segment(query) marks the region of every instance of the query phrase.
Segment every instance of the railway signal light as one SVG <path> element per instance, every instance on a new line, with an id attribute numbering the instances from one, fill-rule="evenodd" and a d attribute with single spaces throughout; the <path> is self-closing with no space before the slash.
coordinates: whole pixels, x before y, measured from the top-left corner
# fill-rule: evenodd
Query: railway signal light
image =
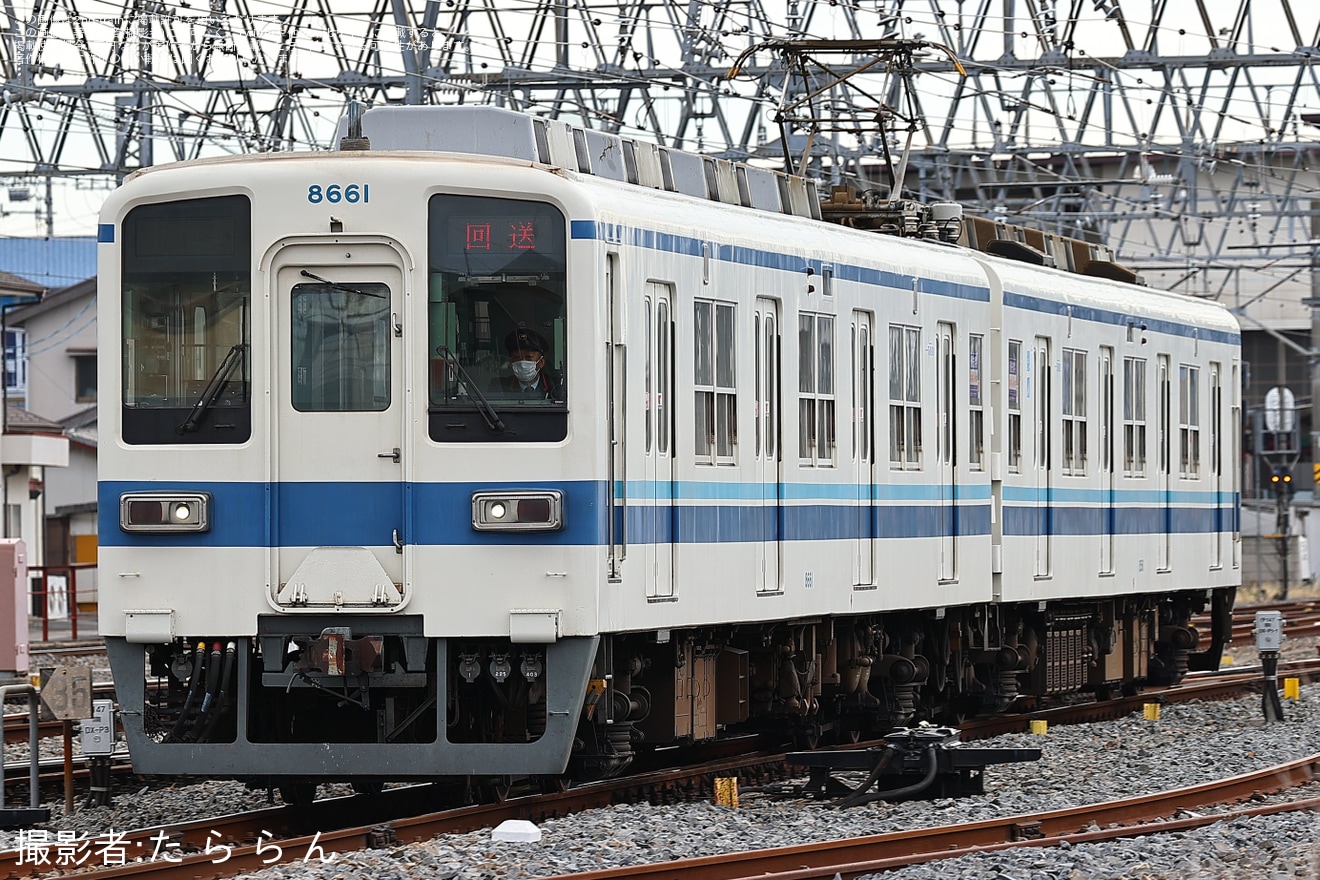
<path id="1" fill-rule="evenodd" d="M 1271 476 L 1271 485 L 1276 494 L 1281 498 L 1291 497 L 1295 490 L 1291 473 L 1279 470 L 1274 470 Z"/>

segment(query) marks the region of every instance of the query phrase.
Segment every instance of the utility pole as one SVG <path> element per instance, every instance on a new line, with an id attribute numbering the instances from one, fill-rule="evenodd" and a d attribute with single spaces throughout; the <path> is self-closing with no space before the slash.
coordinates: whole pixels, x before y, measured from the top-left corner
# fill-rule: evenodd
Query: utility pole
<path id="1" fill-rule="evenodd" d="M 1317 501 L 1316 494 L 1320 494 L 1320 199 L 1312 199 L 1310 203 L 1311 248 L 1310 259 L 1310 298 L 1302 302 L 1310 307 L 1311 327 L 1308 367 L 1311 386 L 1310 432 L 1313 472 L 1313 505 Z"/>

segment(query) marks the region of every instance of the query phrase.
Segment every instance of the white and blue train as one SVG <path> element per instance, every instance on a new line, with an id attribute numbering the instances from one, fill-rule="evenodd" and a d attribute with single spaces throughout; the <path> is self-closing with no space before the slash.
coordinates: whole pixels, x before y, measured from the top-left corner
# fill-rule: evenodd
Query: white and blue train
<path id="1" fill-rule="evenodd" d="M 105 202 L 99 229 L 100 367 L 100 614 L 132 757 L 139 772 L 239 777 L 302 797 L 316 781 L 523 775 L 586 780 L 618 773 L 638 750 L 758 730 L 814 741 L 1001 710 L 1023 696 L 1127 690 L 1219 664 L 1239 575 L 1240 332 L 1219 305 L 1126 283 L 1100 247 L 962 220 L 955 207 L 882 200 L 839 187 L 823 202 L 806 180 L 493 108 L 377 108 L 341 126 L 340 150 L 196 160 L 137 172 Z M 1206 610 L 1215 623 L 1199 633 L 1191 617 Z"/>

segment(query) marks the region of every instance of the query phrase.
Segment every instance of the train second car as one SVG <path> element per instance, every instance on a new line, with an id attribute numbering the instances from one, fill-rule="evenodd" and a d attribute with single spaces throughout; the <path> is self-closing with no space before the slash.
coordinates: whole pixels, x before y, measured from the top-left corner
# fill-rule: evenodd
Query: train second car
<path id="1" fill-rule="evenodd" d="M 927 207 L 839 188 L 823 203 L 805 180 L 489 107 L 371 109 L 336 151 L 206 159 L 139 171 L 105 202 L 99 244 L 100 357 L 100 614 L 132 757 L 139 772 L 235 777 L 268 784 L 520 774 L 589 779 L 620 773 L 638 750 L 756 730 L 813 741 L 1003 710 L 1022 696 L 1128 690 L 1219 664 L 1238 578 L 1239 327 L 1219 305 L 1125 283 L 1102 248 L 962 222 L 953 206 Z M 1215 624 L 1199 632 L 1190 619 L 1207 609 Z"/>

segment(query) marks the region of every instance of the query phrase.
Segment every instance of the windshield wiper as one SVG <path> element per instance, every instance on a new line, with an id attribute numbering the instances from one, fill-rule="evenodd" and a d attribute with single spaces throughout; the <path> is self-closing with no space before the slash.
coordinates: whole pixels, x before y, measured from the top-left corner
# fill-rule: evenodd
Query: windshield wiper
<path id="1" fill-rule="evenodd" d="M 447 362 L 453 365 L 461 375 L 471 396 L 477 404 L 478 410 L 492 432 L 503 433 L 507 430 L 498 414 L 450 349 L 446 346 L 442 345 L 437 347 L 437 354 Z"/>
<path id="2" fill-rule="evenodd" d="M 312 273 L 304 269 L 300 271 L 300 275 L 311 279 L 335 289 L 363 296 L 378 298 L 388 298 L 386 295 L 367 291 L 328 280 Z"/>
<path id="3" fill-rule="evenodd" d="M 245 360 L 244 356 L 247 345 L 242 342 L 233 345 L 218 367 L 199 397 L 192 407 L 187 418 L 176 427 L 176 433 L 182 434 L 196 431 L 200 419 L 213 405 L 232 374 Z"/>

